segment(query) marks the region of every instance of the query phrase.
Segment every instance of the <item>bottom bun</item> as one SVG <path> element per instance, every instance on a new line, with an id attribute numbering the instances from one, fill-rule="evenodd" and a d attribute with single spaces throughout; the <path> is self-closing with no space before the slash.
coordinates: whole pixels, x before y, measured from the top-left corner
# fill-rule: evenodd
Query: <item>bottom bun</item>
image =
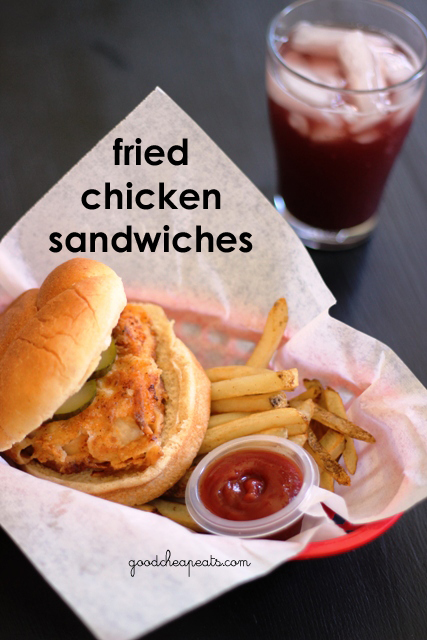
<path id="1" fill-rule="evenodd" d="M 63 474 L 48 468 L 34 460 L 22 468 L 36 477 L 48 480 L 94 495 L 129 506 L 143 504 L 158 497 L 177 482 L 190 466 L 199 449 L 208 425 L 210 410 L 210 382 L 203 369 L 188 348 L 175 336 L 172 325 L 161 308 L 156 305 L 139 303 L 150 318 L 157 337 L 156 362 L 162 370 L 162 378 L 168 397 L 165 408 L 164 425 L 161 438 L 163 454 L 155 464 L 142 471 L 125 472 L 103 476 L 92 474 L 90 470 L 69 474 Z"/>

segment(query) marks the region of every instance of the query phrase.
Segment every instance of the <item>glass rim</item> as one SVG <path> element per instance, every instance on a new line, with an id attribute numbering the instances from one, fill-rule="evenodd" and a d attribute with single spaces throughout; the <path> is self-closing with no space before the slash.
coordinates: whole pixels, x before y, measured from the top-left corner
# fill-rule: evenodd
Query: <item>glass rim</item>
<path id="1" fill-rule="evenodd" d="M 333 91 L 351 95 L 372 95 L 404 87 L 413 82 L 421 78 L 425 73 L 427 65 L 427 30 L 421 22 L 410 12 L 396 4 L 385 0 L 361 0 L 364 4 L 383 6 L 397 13 L 417 26 L 423 36 L 426 47 L 426 51 L 420 67 L 407 79 L 395 84 L 373 89 L 351 89 L 329 85 L 319 82 L 313 80 L 296 71 L 287 65 L 273 44 L 275 31 L 280 18 L 286 16 L 296 8 L 303 5 L 320 1 L 318 0 L 298 0 L 286 7 L 273 18 L 269 25 L 267 32 L 267 42 L 268 50 L 280 64 L 284 68 L 298 78 L 314 86 Z M 352 5 L 355 0 L 341 0 Z"/>

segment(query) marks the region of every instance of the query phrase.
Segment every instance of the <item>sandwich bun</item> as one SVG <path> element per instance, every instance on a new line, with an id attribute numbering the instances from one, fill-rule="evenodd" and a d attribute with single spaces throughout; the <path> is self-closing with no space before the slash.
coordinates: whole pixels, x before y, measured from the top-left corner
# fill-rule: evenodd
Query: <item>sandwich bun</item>
<path id="1" fill-rule="evenodd" d="M 56 410 L 72 395 L 80 389 L 98 364 L 101 352 L 105 349 L 127 301 L 120 278 L 107 265 L 87 259 L 75 259 L 61 265 L 48 276 L 40 289 L 24 292 L 0 317 L 0 451 L 4 451 L 22 440 L 51 418 Z M 20 467 L 35 476 L 130 506 L 147 502 L 161 495 L 174 484 L 190 466 L 199 449 L 207 427 L 210 411 L 210 383 L 204 371 L 191 352 L 174 334 L 173 327 L 161 307 L 152 304 L 130 303 L 137 313 L 139 308 L 148 316 L 156 338 L 156 362 L 161 371 L 161 378 L 166 394 L 163 429 L 160 437 L 162 454 L 155 463 L 142 470 L 122 470 L 116 473 L 99 474 L 88 468 L 74 473 L 62 473 L 34 459 Z"/>
<path id="2" fill-rule="evenodd" d="M 21 440 L 44 422 L 50 419 L 58 408 L 70 397 L 79 390 L 97 365 L 99 358 L 126 303 L 126 297 L 121 279 L 107 266 L 91 260 L 77 259 L 64 263 L 55 269 L 46 279 L 39 290 L 31 290 L 21 295 L 0 317 L 0 451 L 10 448 L 12 444 Z"/>

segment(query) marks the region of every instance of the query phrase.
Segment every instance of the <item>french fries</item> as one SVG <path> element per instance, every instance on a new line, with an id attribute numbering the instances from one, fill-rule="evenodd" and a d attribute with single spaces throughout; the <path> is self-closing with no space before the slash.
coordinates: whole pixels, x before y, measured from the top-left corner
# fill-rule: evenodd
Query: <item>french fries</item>
<path id="1" fill-rule="evenodd" d="M 298 435 L 306 432 L 308 425 L 298 410 L 291 407 L 286 408 L 272 409 L 268 411 L 250 414 L 246 417 L 231 421 L 208 429 L 199 451 L 201 453 L 207 453 L 216 447 L 232 439 L 262 432 L 269 428 L 286 427 L 289 435 Z"/>
<path id="2" fill-rule="evenodd" d="M 337 463 L 320 443 L 317 439 L 312 429 L 309 427 L 307 432 L 308 438 L 308 443 L 310 447 L 316 455 L 316 459 L 320 458 L 324 470 L 330 473 L 333 478 L 340 484 L 346 485 L 350 485 L 351 481 L 349 477 L 342 467 Z"/>
<path id="3" fill-rule="evenodd" d="M 371 434 L 346 419 L 340 417 L 316 405 L 313 416 L 315 420 L 328 427 L 345 435 L 347 435 L 359 440 L 374 443 L 376 439 Z"/>
<path id="4" fill-rule="evenodd" d="M 332 475 L 327 471 L 323 469 L 320 472 L 320 479 L 319 486 L 324 489 L 326 489 L 332 492 L 334 492 L 334 479 Z"/>
<path id="5" fill-rule="evenodd" d="M 344 405 L 340 396 L 334 389 L 327 387 L 322 393 L 322 399 L 320 403 L 323 407 L 341 418 L 346 419 L 347 417 Z M 356 471 L 358 458 L 353 439 L 351 436 L 343 436 L 344 443 L 343 452 L 343 458 L 348 471 L 353 475 Z"/>
<path id="6" fill-rule="evenodd" d="M 321 436 L 320 443 L 331 456 L 335 460 L 337 460 L 343 452 L 345 444 L 345 437 L 341 434 L 332 430 L 328 429 L 325 435 Z"/>
<path id="7" fill-rule="evenodd" d="M 274 408 L 283 408 L 289 405 L 287 399 L 286 394 L 284 391 L 280 391 L 279 393 L 269 398 L 270 405 Z"/>
<path id="8" fill-rule="evenodd" d="M 314 389 L 315 389 L 318 395 L 323 391 L 323 387 L 318 379 L 304 379 L 303 382 L 304 385 L 307 390 Z"/>
<path id="9" fill-rule="evenodd" d="M 141 510 L 159 514 L 172 520 L 185 527 L 197 532 L 204 532 L 204 530 L 195 523 L 188 512 L 187 507 L 183 504 L 162 499 L 155 499 L 149 503 L 135 507 Z"/>
<path id="10" fill-rule="evenodd" d="M 281 408 L 287 405 L 286 395 L 282 392 L 272 394 L 272 393 L 261 394 L 224 399 L 211 402 L 211 414 L 217 414 L 235 412 L 240 412 L 253 413 L 261 411 L 267 411 L 273 408 Z"/>
<path id="11" fill-rule="evenodd" d="M 354 443 L 354 439 L 347 435 L 345 439 L 345 444 L 343 452 L 343 458 L 348 471 L 350 474 L 354 475 L 356 471 L 358 458 Z"/>
<path id="12" fill-rule="evenodd" d="M 259 432 L 263 435 L 273 435 L 277 437 L 281 437 L 287 439 L 288 437 L 288 432 L 287 428 L 271 428 L 261 431 L 263 432 Z M 297 437 L 299 436 L 295 436 L 293 437 Z"/>
<path id="13" fill-rule="evenodd" d="M 320 438 L 320 443 L 328 452 L 334 460 L 338 460 L 343 452 L 345 445 L 345 436 L 342 434 L 327 428 L 325 432 Z M 325 409 L 336 415 L 346 418 L 345 410 L 340 397 L 335 391 L 330 388 L 325 388 L 321 393 L 317 400 L 318 404 Z M 325 483 L 330 482 L 330 479 L 322 478 Z M 315 423 L 319 425 L 321 423 Z M 342 414 L 337 411 L 342 412 Z"/>
<path id="14" fill-rule="evenodd" d="M 260 368 L 241 365 L 231 365 L 229 366 L 215 367 L 204 370 L 211 382 L 215 382 L 232 379 L 238 377 L 242 377 L 262 373 L 269 370 L 264 368 Z"/>
<path id="15" fill-rule="evenodd" d="M 330 387 L 328 387 L 322 391 L 321 396 L 318 403 L 322 407 L 332 413 L 342 418 L 346 418 L 347 417 L 342 399 L 336 391 Z"/>
<path id="16" fill-rule="evenodd" d="M 288 320 L 288 310 L 286 300 L 280 297 L 274 304 L 268 315 L 265 327 L 261 337 L 253 352 L 247 362 L 247 365 L 254 367 L 267 367 L 274 354 L 279 344 L 285 330 Z"/>
<path id="17" fill-rule="evenodd" d="M 267 368 L 283 336 L 288 317 L 286 301 L 280 298 L 269 313 L 263 333 L 246 365 L 216 366 L 205 371 L 211 382 L 211 415 L 208 429 L 199 451 L 199 458 L 229 440 L 253 434 L 273 435 L 287 439 L 304 448 L 313 458 L 319 467 L 321 487 L 334 492 L 334 481 L 347 487 L 351 482 L 350 476 L 356 472 L 357 454 L 353 438 L 372 443 L 376 440 L 370 433 L 348 420 L 343 402 L 338 392 L 330 387 L 325 388 L 318 379 L 303 379 L 305 390 L 288 400 L 286 392 L 295 390 L 298 385 L 298 369 L 275 371 Z M 158 499 L 139 508 L 157 512 L 196 531 L 200 530 L 190 517 L 184 505 L 164 499 Z M 196 458 L 192 468 L 163 496 L 172 500 L 184 497 L 187 482 L 198 459 Z M 338 462 L 342 456 L 348 472 Z"/>
<path id="18" fill-rule="evenodd" d="M 296 369 L 273 371 L 266 368 L 282 338 L 287 322 L 287 307 L 285 299 L 279 299 L 269 313 L 263 333 L 246 365 L 235 365 L 212 368 L 205 370 L 211 381 L 211 416 L 208 429 L 200 450 L 201 455 L 232 439 L 258 433 L 283 436 L 306 449 L 315 460 L 320 470 L 320 485 L 329 490 L 334 491 L 334 480 L 343 485 L 350 485 L 350 477 L 338 462 L 341 455 L 350 474 L 356 473 L 357 455 L 353 438 L 369 442 L 376 442 L 373 436 L 347 419 L 342 399 L 336 391 L 329 387 L 324 388 L 318 379 L 303 379 L 305 390 L 288 401 L 286 391 L 293 391 L 298 385 L 298 373 Z"/>
<path id="19" fill-rule="evenodd" d="M 315 386 L 311 386 L 304 392 L 296 396 L 292 399 L 292 402 L 303 401 L 310 399 L 315 400 L 321 395 L 321 390 Z"/>
<path id="20" fill-rule="evenodd" d="M 218 381 L 211 384 L 211 400 L 213 401 L 240 396 L 246 396 L 263 393 L 271 393 L 282 390 L 289 391 L 295 389 L 298 385 L 298 373 L 296 369 L 289 369 L 291 370 L 275 371 L 266 370 L 262 373 L 253 375 L 234 378 L 227 380 Z"/>
<path id="21" fill-rule="evenodd" d="M 175 485 L 172 486 L 169 490 L 165 492 L 164 497 L 175 499 L 183 499 L 185 496 L 186 487 L 190 477 L 192 473 L 196 466 L 197 465 L 193 463 L 191 466 Z"/>
<path id="22" fill-rule="evenodd" d="M 211 415 L 210 420 L 209 418 L 208 428 L 214 427 L 224 423 L 229 422 L 247 416 L 247 412 L 230 412 L 226 413 L 219 413 L 215 415 Z"/>
<path id="23" fill-rule="evenodd" d="M 289 436 L 288 439 L 298 445 L 302 447 L 304 447 L 305 444 L 307 440 L 307 434 L 306 433 L 293 436 Z"/>
<path id="24" fill-rule="evenodd" d="M 308 425 L 313 418 L 313 414 L 315 410 L 315 406 L 311 398 L 306 400 L 302 401 L 301 400 L 297 401 L 294 400 L 290 402 L 291 407 L 296 408 L 305 420 Z"/>
<path id="25" fill-rule="evenodd" d="M 324 435 L 325 435 L 328 430 L 328 428 L 323 425 L 315 420 L 312 420 L 311 424 L 310 425 L 315 433 L 316 436 L 319 441 Z"/>

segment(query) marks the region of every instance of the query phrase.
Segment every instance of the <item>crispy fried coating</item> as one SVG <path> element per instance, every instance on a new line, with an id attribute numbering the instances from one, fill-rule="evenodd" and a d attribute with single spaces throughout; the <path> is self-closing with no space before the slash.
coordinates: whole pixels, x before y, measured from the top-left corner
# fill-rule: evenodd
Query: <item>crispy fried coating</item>
<path id="1" fill-rule="evenodd" d="M 141 470 L 155 463 L 162 454 L 161 445 L 161 433 L 163 426 L 166 395 L 161 377 L 161 371 L 156 363 L 156 336 L 146 313 L 138 305 L 127 304 L 113 332 L 117 350 L 117 357 L 109 373 L 97 381 L 97 393 L 91 405 L 79 414 L 66 420 L 50 421 L 40 426 L 21 442 L 14 445 L 7 455 L 19 464 L 25 464 L 34 458 L 46 466 L 62 473 L 69 474 L 89 469 L 98 474 L 107 474 L 137 469 Z"/>

